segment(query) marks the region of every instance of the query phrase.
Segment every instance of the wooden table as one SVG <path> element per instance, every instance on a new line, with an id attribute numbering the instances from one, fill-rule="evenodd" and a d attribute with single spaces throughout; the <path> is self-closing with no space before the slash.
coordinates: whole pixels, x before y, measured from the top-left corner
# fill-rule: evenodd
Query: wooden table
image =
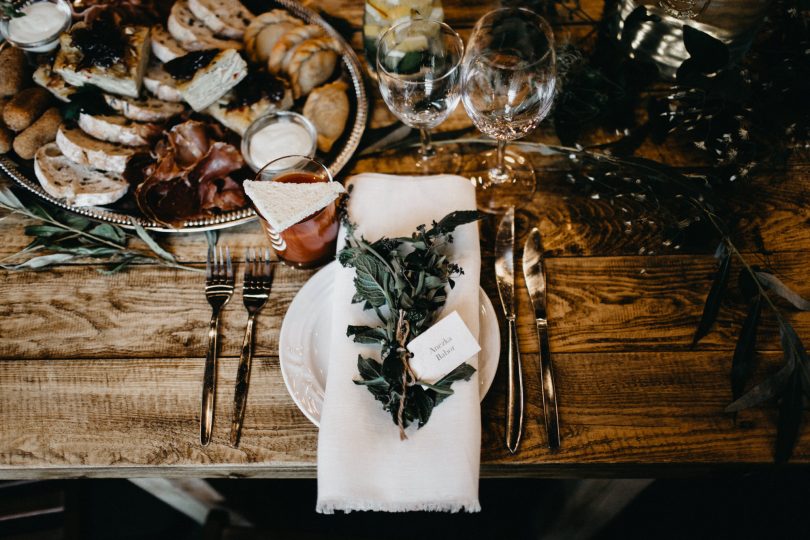
<path id="1" fill-rule="evenodd" d="M 292 298 L 312 274 L 278 265 L 271 301 L 260 317 L 254 371 L 241 446 L 234 450 L 227 443 L 234 378 L 246 315 L 237 296 L 224 313 L 214 442 L 205 449 L 198 442 L 199 402 L 209 311 L 199 274 L 144 264 L 114 276 L 100 275 L 98 263 L 63 265 L 43 272 L 0 273 L 0 478 L 193 476 L 198 477 L 312 477 L 315 473 L 317 430 L 295 407 L 282 381 L 277 354 L 280 324 Z M 743 303 L 735 292 L 722 307 L 715 329 L 693 350 L 689 347 L 709 286 L 715 262 L 710 253 L 669 249 L 654 255 L 639 253 L 640 247 L 661 245 L 659 225 L 647 224 L 626 235 L 621 225 L 627 214 L 607 202 L 577 195 L 554 164 L 538 162 L 540 188 L 530 206 L 521 213 L 521 229 L 538 224 L 548 253 L 550 344 L 557 372 L 562 438 L 562 451 L 552 455 L 545 446 L 533 320 L 520 280 L 519 330 L 525 370 L 527 409 L 525 436 L 517 456 L 510 455 L 501 442 L 506 378 L 501 370 L 483 404 L 482 473 L 486 476 L 640 477 L 771 465 L 777 409 L 766 406 L 741 413 L 736 422 L 722 410 L 732 399 L 728 375 L 736 337 L 744 316 Z M 804 296 L 810 296 L 809 162 L 795 160 L 785 178 L 761 177 L 730 203 L 742 215 L 737 243 L 749 253 L 762 255 L 783 280 Z M 446 1 L 447 20 L 465 35 L 476 19 L 493 6 L 489 0 Z M 780 366 L 780 350 L 774 320 L 767 316 L 759 341 L 758 379 Z M 207 245 L 203 235 L 171 235 L 160 239 L 184 263 L 202 265 Z M 701 165 L 700 156 L 670 143 L 660 147 L 645 143 L 639 153 L 678 166 Z M 222 232 L 219 242 L 240 255 L 246 247 L 265 243 L 256 223 Z M 10 218 L 0 222 L 0 257 L 14 253 L 27 243 L 22 219 Z M 361 27 L 362 1 L 318 0 L 319 8 Z M 410 172 L 397 155 L 356 161 L 351 171 Z M 496 299 L 492 266 L 492 223 L 483 224 L 484 288 Z M 806 424 L 791 462 L 810 463 L 810 426 Z M 581 37 L 594 29 L 590 22 L 576 21 L 556 29 L 558 36 Z M 789 315 L 799 335 L 810 343 L 810 313 Z M 461 107 L 440 129 L 452 129 L 470 125 Z M 377 101 L 372 125 L 390 123 L 390 116 Z M 594 20 L 601 16 L 601 1 L 582 2 Z M 557 142 L 546 127 L 533 136 L 537 140 Z M 359 30 L 350 35 L 353 45 L 361 46 Z"/>

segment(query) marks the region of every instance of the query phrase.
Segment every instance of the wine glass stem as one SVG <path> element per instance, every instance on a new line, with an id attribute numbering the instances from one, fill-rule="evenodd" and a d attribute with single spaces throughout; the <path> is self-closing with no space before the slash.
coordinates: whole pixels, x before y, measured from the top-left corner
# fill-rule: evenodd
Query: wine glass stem
<path id="1" fill-rule="evenodd" d="M 506 142 L 505 140 L 499 139 L 497 143 L 497 165 L 496 174 L 503 175 L 505 171 L 505 164 L 504 160 L 505 158 L 505 150 Z"/>
<path id="2" fill-rule="evenodd" d="M 419 128 L 421 146 L 420 149 L 421 159 L 424 160 L 434 157 L 436 153 L 436 151 L 432 143 L 430 133 L 427 128 Z"/>
<path id="3" fill-rule="evenodd" d="M 492 184 L 502 184 L 510 181 L 509 172 L 505 164 L 505 151 L 506 141 L 500 139 L 497 141 L 496 160 L 495 165 L 488 172 L 489 179 Z"/>

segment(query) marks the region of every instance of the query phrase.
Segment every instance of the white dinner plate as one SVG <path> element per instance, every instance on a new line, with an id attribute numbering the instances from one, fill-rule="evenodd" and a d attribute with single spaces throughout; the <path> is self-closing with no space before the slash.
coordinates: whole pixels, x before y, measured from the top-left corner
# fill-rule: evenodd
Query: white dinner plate
<path id="1" fill-rule="evenodd" d="M 332 293 L 337 262 L 332 262 L 316 273 L 300 290 L 291 303 L 282 323 L 279 348 L 280 364 L 284 381 L 293 400 L 305 416 L 317 426 L 319 425 L 327 378 L 331 333 L 332 310 L 329 305 Z M 480 329 L 479 342 L 482 350 L 479 354 L 479 373 L 480 395 L 483 399 L 491 385 L 497 370 L 500 351 L 500 335 L 496 313 L 486 293 L 480 289 Z"/>

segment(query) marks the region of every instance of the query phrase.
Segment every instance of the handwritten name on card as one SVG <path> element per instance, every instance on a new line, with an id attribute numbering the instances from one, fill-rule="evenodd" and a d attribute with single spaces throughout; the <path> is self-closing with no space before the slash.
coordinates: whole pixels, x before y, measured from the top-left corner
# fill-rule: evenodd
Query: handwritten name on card
<path id="1" fill-rule="evenodd" d="M 467 361 L 481 350 L 479 343 L 456 311 L 454 311 L 434 324 L 426 331 L 409 343 L 407 348 L 413 355 L 410 361 L 410 365 L 418 379 L 428 383 L 434 383 L 459 365 Z"/>

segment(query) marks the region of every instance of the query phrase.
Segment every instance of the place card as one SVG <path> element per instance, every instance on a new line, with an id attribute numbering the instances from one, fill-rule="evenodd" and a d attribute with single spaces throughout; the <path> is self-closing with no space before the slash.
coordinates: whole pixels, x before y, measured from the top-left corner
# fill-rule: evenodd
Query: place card
<path id="1" fill-rule="evenodd" d="M 411 368 L 419 380 L 429 383 L 434 383 L 479 352 L 481 348 L 478 342 L 457 312 L 453 311 L 409 343 L 407 348 L 413 355 L 410 361 Z"/>

